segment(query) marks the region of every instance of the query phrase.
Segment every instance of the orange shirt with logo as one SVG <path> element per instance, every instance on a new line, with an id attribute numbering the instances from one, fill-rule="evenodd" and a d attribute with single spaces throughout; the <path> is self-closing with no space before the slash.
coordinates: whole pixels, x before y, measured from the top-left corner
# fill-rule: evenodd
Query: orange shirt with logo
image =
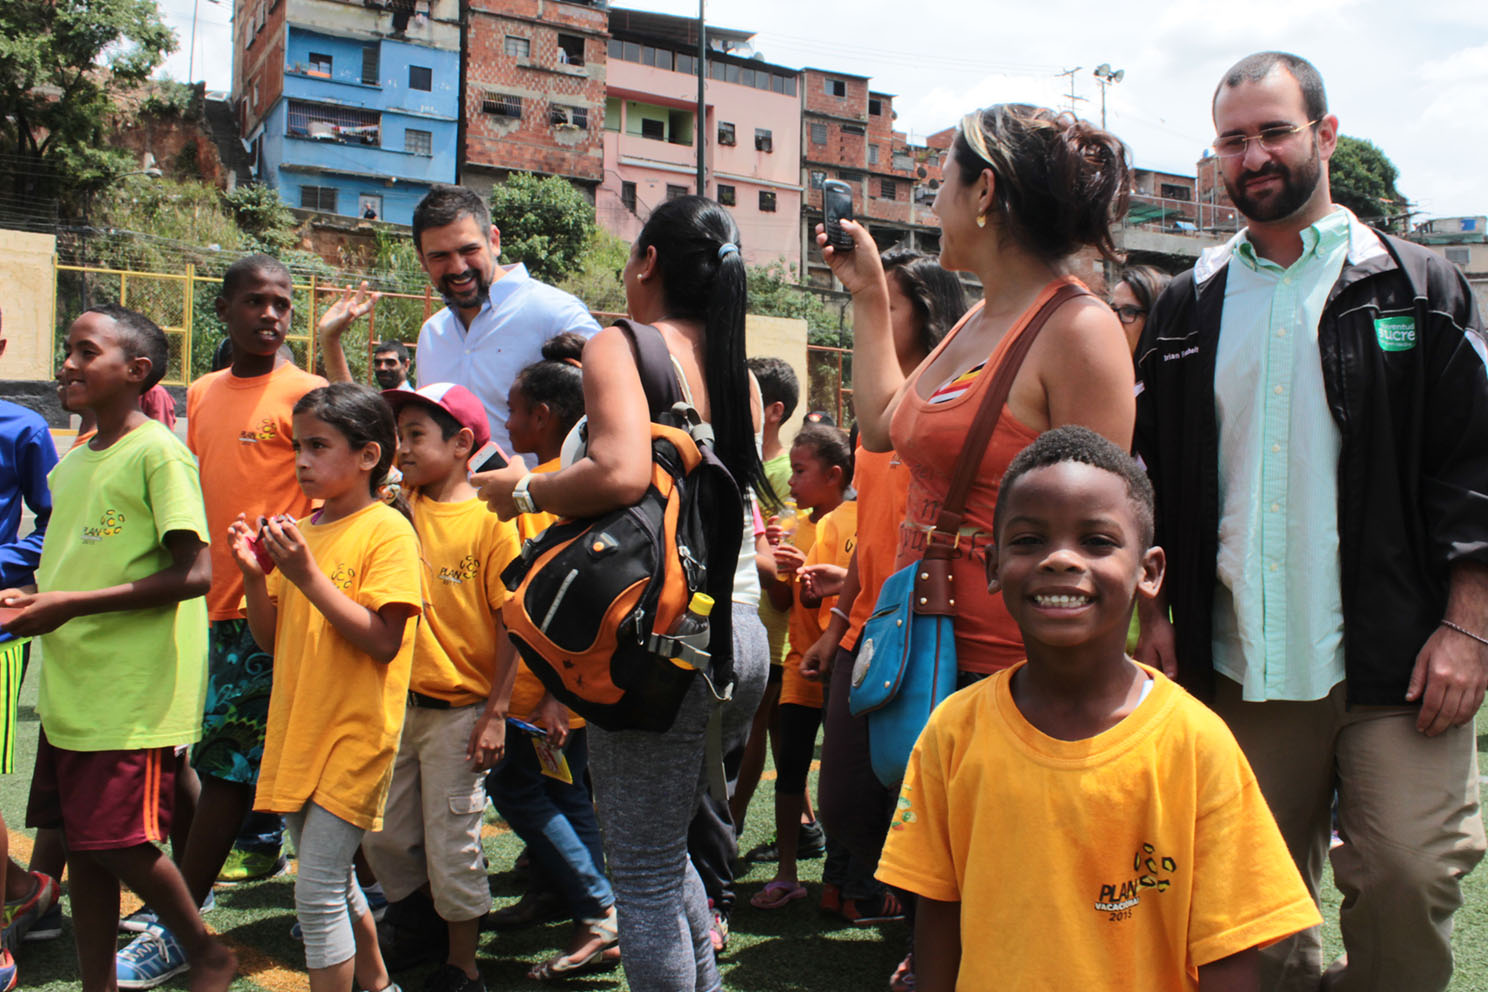
<path id="1" fill-rule="evenodd" d="M 243 582 L 226 536 L 229 526 L 241 512 L 253 523 L 259 517 L 287 513 L 302 520 L 313 507 L 296 482 L 292 441 L 292 412 L 294 404 L 307 393 L 326 384 L 326 380 L 287 363 L 260 377 L 236 377 L 229 368 L 201 377 L 189 387 L 187 395 L 187 446 L 197 456 L 211 542 L 212 584 L 206 598 L 210 621 L 242 617 Z"/>

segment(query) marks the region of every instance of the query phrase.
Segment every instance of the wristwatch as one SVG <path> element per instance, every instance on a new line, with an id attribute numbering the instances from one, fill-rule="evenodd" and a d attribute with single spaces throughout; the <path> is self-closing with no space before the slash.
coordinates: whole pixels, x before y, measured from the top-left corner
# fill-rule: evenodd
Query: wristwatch
<path id="1" fill-rule="evenodd" d="M 529 514 L 540 512 L 538 507 L 529 492 L 529 486 L 536 473 L 528 471 L 517 483 L 512 493 L 512 499 L 519 512 Z"/>

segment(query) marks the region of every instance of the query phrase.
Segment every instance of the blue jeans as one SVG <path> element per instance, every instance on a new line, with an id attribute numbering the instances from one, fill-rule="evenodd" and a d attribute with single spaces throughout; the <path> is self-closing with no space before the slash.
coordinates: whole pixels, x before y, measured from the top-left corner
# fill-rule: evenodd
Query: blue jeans
<path id="1" fill-rule="evenodd" d="M 509 730 L 507 756 L 487 775 L 486 789 L 496 809 L 528 847 L 529 853 L 540 873 L 556 886 L 575 922 L 603 917 L 615 899 L 604 869 L 603 845 L 592 800 L 584 783 L 588 760 L 586 727 L 571 731 L 564 749 L 573 779 L 571 785 L 542 774 L 534 748 L 526 736 Z"/>

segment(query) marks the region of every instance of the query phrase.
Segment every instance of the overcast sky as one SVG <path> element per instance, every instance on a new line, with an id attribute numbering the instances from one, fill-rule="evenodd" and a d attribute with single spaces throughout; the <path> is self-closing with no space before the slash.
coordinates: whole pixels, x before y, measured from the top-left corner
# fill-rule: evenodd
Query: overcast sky
<path id="1" fill-rule="evenodd" d="M 933 6 L 874 0 L 707 0 L 706 19 L 720 26 L 757 32 L 756 49 L 775 64 L 838 69 L 872 77 L 874 89 L 895 94 L 899 127 L 920 138 L 951 124 L 975 106 L 1015 100 L 1069 107 L 1070 77 L 1058 73 L 1079 67 L 1073 78 L 1079 114 L 1099 121 L 1101 94 L 1091 70 L 1103 62 L 1126 72 L 1107 92 L 1107 125 L 1130 144 L 1137 165 L 1188 174 L 1212 136 L 1208 100 L 1222 71 L 1251 51 L 1277 47 L 1308 57 L 1320 68 L 1343 133 L 1375 141 L 1400 168 L 1399 188 L 1428 217 L 1488 213 L 1488 20 L 1488 2 L 1478 0 L 1246 0 L 1230 4 L 1117 0 L 1103 4 L 1065 0 L 994 4 L 979 0 L 949 0 Z M 230 1 L 198 0 L 195 75 L 216 90 L 231 87 Z M 173 78 L 186 79 L 193 0 L 159 0 L 181 43 L 165 67 Z M 638 0 L 622 6 L 696 17 L 697 0 Z"/>

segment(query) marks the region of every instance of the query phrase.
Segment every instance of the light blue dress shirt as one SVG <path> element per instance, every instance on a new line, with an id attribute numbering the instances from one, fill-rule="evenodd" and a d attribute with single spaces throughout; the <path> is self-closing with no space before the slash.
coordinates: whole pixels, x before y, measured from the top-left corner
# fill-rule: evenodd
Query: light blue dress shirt
<path id="1" fill-rule="evenodd" d="M 1216 670 L 1240 684 L 1245 701 L 1321 699 L 1345 677 L 1337 506 L 1337 465 L 1342 439 L 1327 403 L 1317 333 L 1322 310 L 1346 261 L 1381 249 L 1378 238 L 1340 207 L 1302 232 L 1303 254 L 1287 269 L 1258 255 L 1244 231 L 1199 267 L 1213 267 L 1227 250 L 1229 259 L 1214 386 L 1219 440 L 1219 546 L 1214 606 L 1213 655 Z"/>
<path id="2" fill-rule="evenodd" d="M 511 442 L 504 425 L 508 415 L 507 393 L 520 370 L 541 359 L 542 344 L 564 331 L 574 331 L 589 339 L 600 329 L 585 305 L 573 295 L 533 279 L 521 263 L 504 269 L 505 274 L 492 285 L 487 300 L 466 329 L 454 308 L 446 307 L 430 317 L 419 332 L 416 373 L 421 386 L 445 381 L 463 385 L 474 393 L 486 407 L 492 439 L 511 455 Z"/>

